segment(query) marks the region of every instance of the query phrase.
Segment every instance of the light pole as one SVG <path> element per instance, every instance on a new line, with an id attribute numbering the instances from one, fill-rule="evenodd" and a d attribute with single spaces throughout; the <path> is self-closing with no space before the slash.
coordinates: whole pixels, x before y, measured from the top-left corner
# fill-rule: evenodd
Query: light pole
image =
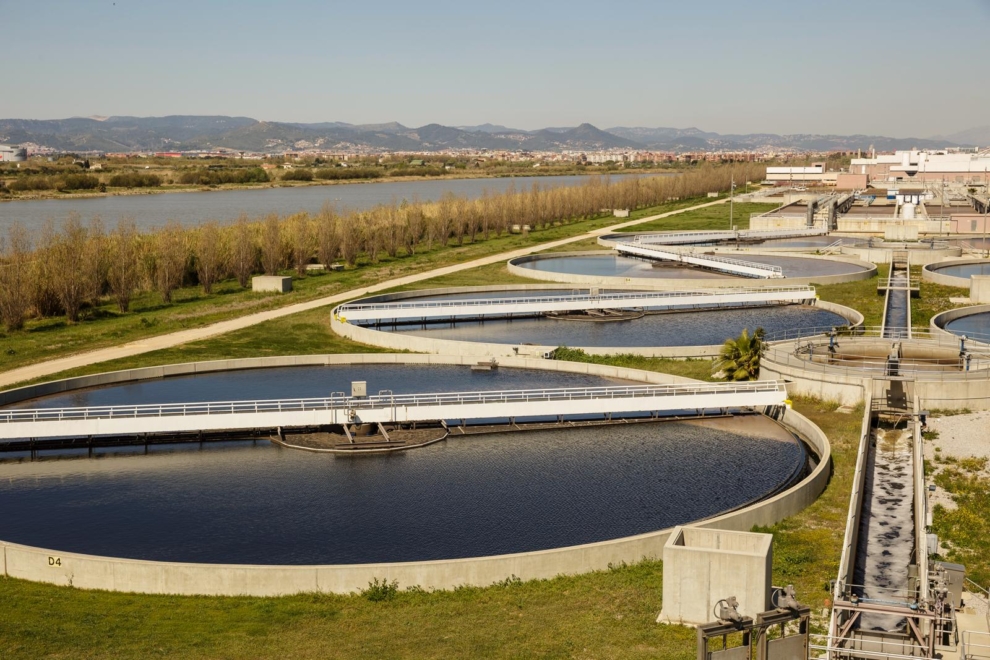
<path id="1" fill-rule="evenodd" d="M 734 228 L 733 220 L 734 218 L 733 196 L 734 186 L 735 188 L 734 179 L 734 174 L 730 180 L 730 219 L 729 228 L 731 232 Z"/>

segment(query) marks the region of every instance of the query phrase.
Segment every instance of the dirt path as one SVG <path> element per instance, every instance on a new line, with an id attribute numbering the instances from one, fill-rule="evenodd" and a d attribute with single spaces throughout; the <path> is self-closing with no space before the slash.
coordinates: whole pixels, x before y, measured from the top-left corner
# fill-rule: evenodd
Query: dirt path
<path id="1" fill-rule="evenodd" d="M 207 326 L 151 337 L 120 345 L 37 363 L 0 373 L 0 388 L 7 388 L 14 384 L 101 362 L 128 357 L 213 337 L 282 317 L 326 306 L 333 305 L 355 298 L 437 277 L 496 263 L 580 241 L 625 228 L 699 209 L 725 203 L 728 199 L 724 199 L 621 223 L 579 234 L 575 236 L 498 254 L 385 281 L 363 288 L 354 289 L 330 296 L 271 310 L 247 315 Z"/>

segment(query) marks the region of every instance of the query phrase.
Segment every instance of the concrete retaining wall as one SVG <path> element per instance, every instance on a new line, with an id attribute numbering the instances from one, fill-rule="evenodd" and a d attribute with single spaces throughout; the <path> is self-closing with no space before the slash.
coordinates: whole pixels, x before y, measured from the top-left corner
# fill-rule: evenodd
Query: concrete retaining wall
<path id="1" fill-rule="evenodd" d="M 614 276 L 596 276 L 549 272 L 525 268 L 517 265 L 541 259 L 566 256 L 615 255 L 615 251 L 594 251 L 550 253 L 528 255 L 507 261 L 507 270 L 517 276 L 546 281 L 591 286 L 624 288 L 635 285 L 654 290 L 681 290 L 723 288 L 759 288 L 772 286 L 814 284 L 835 284 L 869 279 L 878 273 L 875 264 L 855 258 L 793 253 L 794 257 L 829 259 L 862 265 L 865 270 L 849 274 L 812 277 L 800 277 L 780 279 L 716 278 L 696 280 L 653 278 L 634 278 Z M 720 254 L 740 254 L 737 250 L 716 250 Z M 781 255 L 780 251 L 767 251 L 768 255 Z M 746 254 L 761 254 L 755 250 L 747 250 Z"/>
<path id="2" fill-rule="evenodd" d="M 401 588 L 416 585 L 429 589 L 447 589 L 462 585 L 486 586 L 514 575 L 528 580 L 607 569 L 610 564 L 658 557 L 673 528 L 620 539 L 543 551 L 474 558 L 420 562 L 314 566 L 277 566 L 198 564 L 145 561 L 93 556 L 32 547 L 0 541 L 0 566 L 6 576 L 82 588 L 158 594 L 272 596 L 303 592 L 351 593 L 366 588 L 373 579 L 397 580 Z M 701 527 L 746 531 L 754 525 L 770 525 L 797 513 L 815 501 L 825 487 L 831 472 L 830 444 L 822 431 L 809 420 L 793 410 L 786 410 L 781 422 L 800 435 L 820 458 L 815 468 L 805 479 L 773 497 L 734 511 L 697 523 Z M 264 358 L 175 365 L 68 379 L 44 386 L 35 385 L 4 393 L 7 403 L 49 392 L 164 375 L 299 364 L 397 363 L 410 364 L 464 364 L 473 362 L 457 356 L 371 355 L 300 356 L 293 358 Z M 503 365 L 587 373 L 648 382 L 671 382 L 684 379 L 639 370 L 539 360 L 509 359 Z"/>
<path id="3" fill-rule="evenodd" d="M 950 258 L 959 257 L 962 253 L 962 249 L 957 247 L 951 247 L 943 249 L 913 249 L 903 250 L 907 252 L 909 265 L 924 265 L 943 261 Z M 875 263 L 890 263 L 893 251 L 901 251 L 896 248 L 886 247 L 870 247 L 841 246 L 841 254 L 853 256 L 859 259 Z"/>

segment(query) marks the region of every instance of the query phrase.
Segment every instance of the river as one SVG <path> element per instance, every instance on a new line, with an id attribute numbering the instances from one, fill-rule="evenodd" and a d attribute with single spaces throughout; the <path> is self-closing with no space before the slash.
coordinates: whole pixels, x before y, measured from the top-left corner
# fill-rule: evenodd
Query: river
<path id="1" fill-rule="evenodd" d="M 536 182 L 542 186 L 571 186 L 580 184 L 591 177 L 574 175 L 501 178 L 421 180 L 375 183 L 355 183 L 297 187 L 204 191 L 99 197 L 13 201 L 0 203 L 0 235 L 5 234 L 11 223 L 20 222 L 34 232 L 50 218 L 62 223 L 71 212 L 79 213 L 85 221 L 98 215 L 106 225 L 112 226 L 121 218 L 132 217 L 141 231 L 162 226 L 173 220 L 187 226 L 193 226 L 211 220 L 232 221 L 242 214 L 255 218 L 273 212 L 283 215 L 300 211 L 317 212 L 328 202 L 340 209 L 364 210 L 376 205 L 404 199 L 411 200 L 432 201 L 449 192 L 470 198 L 479 198 L 485 190 L 501 193 L 514 185 L 516 190 L 527 190 Z M 612 175 L 613 180 L 637 174 Z"/>

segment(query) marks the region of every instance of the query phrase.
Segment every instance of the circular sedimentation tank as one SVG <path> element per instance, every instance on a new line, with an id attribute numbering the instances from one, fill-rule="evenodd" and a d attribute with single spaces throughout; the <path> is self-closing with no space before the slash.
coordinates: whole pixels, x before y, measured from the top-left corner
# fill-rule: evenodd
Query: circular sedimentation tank
<path id="1" fill-rule="evenodd" d="M 990 275 L 990 259 L 953 259 L 926 265 L 923 269 L 923 279 L 947 286 L 954 286 L 969 289 L 972 275 Z"/>
<path id="2" fill-rule="evenodd" d="M 950 321 L 946 324 L 945 329 L 955 334 L 964 335 L 975 338 L 980 338 L 983 342 L 990 338 L 990 311 L 986 311 L 962 317 Z"/>
<path id="3" fill-rule="evenodd" d="M 780 279 L 764 279 L 750 278 L 673 261 L 654 261 L 620 255 L 612 251 L 597 251 L 531 255 L 510 260 L 508 269 L 515 274 L 531 278 L 580 284 L 595 284 L 619 286 L 623 284 L 641 284 L 661 288 L 728 286 L 756 287 L 788 284 L 835 283 L 870 278 L 877 270 L 873 264 L 850 258 L 832 258 L 753 251 L 719 250 L 716 255 L 780 268 L 784 277 Z M 707 251 L 695 248 L 701 255 Z"/>
<path id="4" fill-rule="evenodd" d="M 463 342 L 622 349 L 694 347 L 720 345 L 727 339 L 738 336 L 744 329 L 754 332 L 758 326 L 771 333 L 783 333 L 806 329 L 810 334 L 822 329 L 850 325 L 850 319 L 817 306 L 801 304 L 751 305 L 746 306 L 656 310 L 647 308 L 635 315 L 596 317 L 569 315 L 453 321 L 441 318 L 422 323 L 412 322 L 396 325 L 364 323 L 380 331 L 431 339 Z M 418 296 L 403 297 L 402 302 L 563 296 L 576 293 L 588 294 L 588 289 L 544 289 L 539 291 L 479 291 L 444 294 L 426 292 Z M 356 303 L 374 302 L 379 298 L 369 298 Z"/>
<path id="5" fill-rule="evenodd" d="M 2 540 L 64 551 L 135 559 L 205 563 L 305 565 L 438 560 L 534 551 L 614 539 L 650 532 L 732 510 L 777 492 L 801 475 L 808 459 L 804 448 L 792 433 L 760 414 L 703 420 L 632 423 L 609 427 L 605 443 L 601 426 L 449 438 L 441 444 L 398 454 L 341 458 L 282 449 L 265 442 L 230 442 L 101 450 L 97 458 L 0 461 L 0 496 L 6 504 Z M 333 391 L 346 391 L 353 380 L 367 380 L 369 394 L 385 388 L 397 393 L 607 385 L 615 380 L 584 374 L 505 368 L 479 373 L 462 366 L 304 366 L 212 372 L 77 390 L 15 404 L 27 408 L 324 396 Z"/>

